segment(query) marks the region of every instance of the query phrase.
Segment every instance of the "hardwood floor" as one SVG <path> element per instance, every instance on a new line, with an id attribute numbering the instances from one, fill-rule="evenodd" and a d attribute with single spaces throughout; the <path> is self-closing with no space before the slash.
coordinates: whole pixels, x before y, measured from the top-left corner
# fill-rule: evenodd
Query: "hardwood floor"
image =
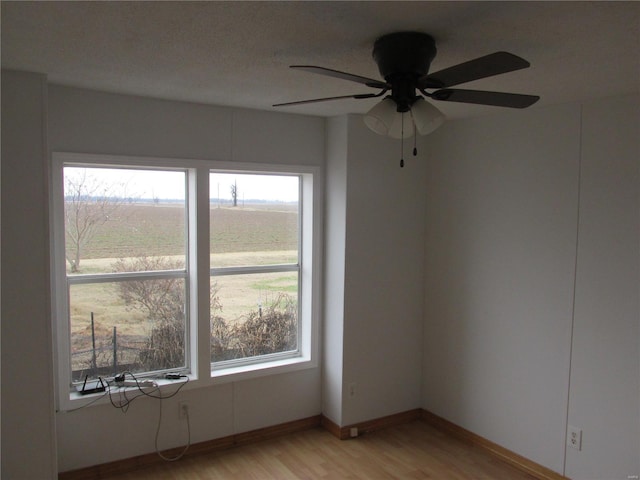
<path id="1" fill-rule="evenodd" d="M 164 463 L 121 474 L 104 476 L 100 478 L 111 480 L 198 480 L 229 479 L 233 480 L 302 479 L 357 479 L 370 480 L 385 479 L 494 480 L 531 480 L 535 478 L 520 471 L 480 449 L 476 448 L 438 430 L 423 421 L 415 421 L 366 434 L 355 439 L 341 440 L 319 427 L 243 446 L 205 454 L 186 456 L 181 461 Z"/>

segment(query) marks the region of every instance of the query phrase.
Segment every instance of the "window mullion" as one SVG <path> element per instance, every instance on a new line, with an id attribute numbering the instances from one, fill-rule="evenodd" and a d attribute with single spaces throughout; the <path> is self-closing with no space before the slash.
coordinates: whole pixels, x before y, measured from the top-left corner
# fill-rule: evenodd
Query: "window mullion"
<path id="1" fill-rule="evenodd" d="M 198 378 L 208 378 L 210 374 L 210 280 L 209 272 L 210 262 L 209 256 L 210 248 L 210 236 L 209 213 L 210 209 L 209 192 L 209 169 L 202 167 L 193 171 L 194 175 L 190 175 L 190 201 L 195 207 L 190 209 L 190 233 L 189 237 L 190 259 L 192 269 L 192 289 L 195 293 L 192 297 L 193 324 L 191 330 L 192 350 L 191 355 L 193 373 L 197 374 Z"/>
<path id="2" fill-rule="evenodd" d="M 211 268 L 210 273 L 213 276 L 220 276 L 244 274 L 270 273 L 283 272 L 298 272 L 301 267 L 297 264 L 274 264 L 276 265 L 253 266 L 229 267 Z"/>
<path id="3" fill-rule="evenodd" d="M 96 274 L 70 275 L 66 279 L 69 285 L 91 284 L 133 280 L 151 280 L 158 279 L 181 278 L 185 278 L 186 274 L 184 270 L 157 270 L 159 271 L 129 272 Z"/>

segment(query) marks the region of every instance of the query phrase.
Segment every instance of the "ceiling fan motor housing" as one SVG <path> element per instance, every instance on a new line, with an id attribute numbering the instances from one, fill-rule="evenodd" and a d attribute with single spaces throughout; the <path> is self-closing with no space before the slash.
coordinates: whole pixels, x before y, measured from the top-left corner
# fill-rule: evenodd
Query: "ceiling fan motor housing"
<path id="1" fill-rule="evenodd" d="M 434 39 L 430 35 L 420 32 L 396 32 L 378 38 L 374 44 L 372 55 L 377 64 L 381 75 L 392 87 L 392 93 L 391 98 L 397 103 L 399 112 L 405 112 L 409 110 L 412 103 L 416 100 L 415 87 L 417 80 L 427 74 L 431 63 L 437 52 Z"/>

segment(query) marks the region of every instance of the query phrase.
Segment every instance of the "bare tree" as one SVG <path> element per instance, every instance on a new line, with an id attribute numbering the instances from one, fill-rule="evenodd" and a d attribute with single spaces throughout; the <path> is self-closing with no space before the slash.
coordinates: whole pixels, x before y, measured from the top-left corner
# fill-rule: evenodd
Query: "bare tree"
<path id="1" fill-rule="evenodd" d="M 115 185 L 88 174 L 87 169 L 74 169 L 73 175 L 65 173 L 65 225 L 67 242 L 66 249 L 66 258 L 72 272 L 78 272 L 84 248 L 91 240 L 100 226 L 107 222 L 109 218 L 123 203 L 123 198 L 114 196 Z"/>

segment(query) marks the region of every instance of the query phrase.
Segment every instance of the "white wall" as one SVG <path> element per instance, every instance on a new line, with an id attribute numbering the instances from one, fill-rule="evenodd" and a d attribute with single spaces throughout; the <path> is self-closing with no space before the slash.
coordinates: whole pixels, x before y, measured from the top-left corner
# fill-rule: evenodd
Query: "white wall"
<path id="1" fill-rule="evenodd" d="M 39 479 L 54 478 L 56 474 L 53 387 L 49 298 L 47 182 L 46 113 L 47 102 L 46 77 L 41 75 L 3 71 L 2 76 L 2 297 L 2 398 L 2 477 L 9 479 Z"/>
<path id="2" fill-rule="evenodd" d="M 168 101 L 55 86 L 50 87 L 50 114 L 49 131 L 51 151 L 149 156 L 283 164 L 324 165 L 324 120 L 320 118 L 209 106 L 191 103 Z"/>
<path id="3" fill-rule="evenodd" d="M 337 425 L 342 425 L 343 402 L 344 308 L 346 218 L 348 123 L 346 116 L 329 119 L 327 123 L 327 150 L 325 210 L 325 221 L 324 230 L 325 236 L 324 303 L 323 336 L 322 346 L 323 352 L 323 365 L 322 374 L 323 414 Z"/>
<path id="4" fill-rule="evenodd" d="M 575 479 L 589 479 L 598 478 L 627 479 L 629 475 L 640 475 L 640 362 L 639 288 L 640 206 L 639 172 L 640 164 L 640 98 L 624 97 L 591 102 L 583 107 L 579 237 L 569 413 L 569 424 L 583 429 L 583 449 L 579 452 L 570 448 L 567 452 L 566 474 Z"/>
<path id="5" fill-rule="evenodd" d="M 414 409 L 420 406 L 420 383 L 424 233 L 424 179 L 426 160 L 424 156 L 412 159 L 408 142 L 405 169 L 399 167 L 400 142 L 373 134 L 366 128 L 360 115 L 331 120 L 329 132 L 333 132 L 327 178 L 344 186 L 341 201 L 327 200 L 327 230 L 337 235 L 334 254 L 327 254 L 327 282 L 336 292 L 334 296 L 342 301 L 341 305 L 334 304 L 335 312 L 327 306 L 325 342 L 337 342 L 341 334 L 343 342 L 341 347 L 325 345 L 325 349 L 342 350 L 341 365 L 336 361 L 329 381 L 334 383 L 324 385 L 325 397 L 331 392 L 332 407 L 340 409 L 328 416 L 343 426 Z M 350 395 L 350 384 L 355 384 L 355 395 Z M 327 188 L 328 198 L 332 188 L 340 188 L 335 185 Z M 327 305 L 333 301 L 328 295 Z"/>
<path id="6" fill-rule="evenodd" d="M 605 100 L 592 106 L 564 105 L 450 123 L 432 136 L 432 155 L 427 180 L 425 316 L 423 394 L 424 408 L 574 480 L 626 478 L 638 474 L 639 409 L 638 302 L 638 142 L 637 127 L 639 115 L 636 98 Z M 584 430 L 583 452 L 564 451 L 567 420 Z"/>
<path id="7" fill-rule="evenodd" d="M 49 92 L 49 138 L 51 151 L 190 158 L 248 162 L 266 162 L 323 166 L 325 153 L 325 121 L 320 118 L 250 111 L 103 93 L 51 85 Z M 161 448 L 183 445 L 186 440 L 184 422 L 180 422 L 177 413 L 177 400 L 189 400 L 193 442 L 199 442 L 316 415 L 321 412 L 320 367 L 301 371 L 182 392 L 179 397 L 166 402 L 160 442 Z M 58 413 L 56 418 L 58 429 L 58 452 L 60 472 L 152 452 L 159 405 L 147 399 L 135 402 L 125 416 L 110 406 L 94 407 L 71 413 Z"/>

